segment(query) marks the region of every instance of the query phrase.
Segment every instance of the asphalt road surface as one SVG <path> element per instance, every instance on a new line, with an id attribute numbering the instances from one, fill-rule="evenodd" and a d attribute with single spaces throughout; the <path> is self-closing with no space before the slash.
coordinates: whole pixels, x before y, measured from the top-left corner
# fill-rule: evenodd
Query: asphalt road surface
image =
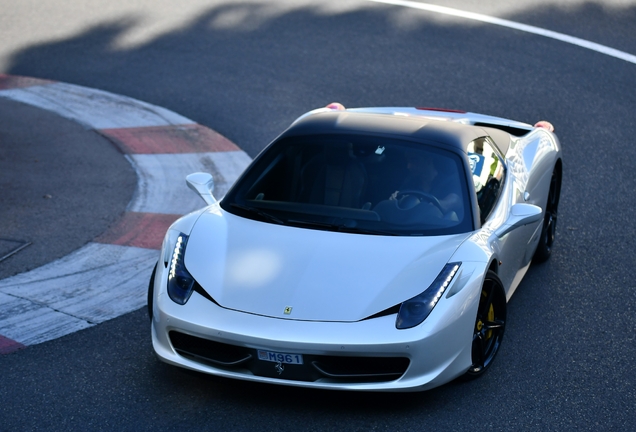
<path id="1" fill-rule="evenodd" d="M 1 240 L 8 239 L 31 243 L 23 250 L 0 263 L 0 279 L 35 268 L 67 255 L 98 236 L 114 223 L 131 199 L 136 183 L 135 173 L 130 164 L 115 147 L 102 136 L 56 114 L 18 102 L 0 99 L 0 165 L 2 194 L 0 246 L 7 246 L 0 251 L 2 258 L 19 244 Z M 8 172 L 16 175 L 8 179 Z"/>
<path id="2" fill-rule="evenodd" d="M 452 383 L 428 392 L 413 394 L 366 394 L 312 391 L 231 381 L 195 374 L 159 363 L 152 354 L 146 310 L 142 309 L 86 330 L 0 357 L 0 430 L 317 430 L 631 430 L 635 429 L 636 303 L 636 223 L 633 209 L 636 202 L 635 148 L 636 64 L 555 40 L 507 28 L 400 7 L 362 1 L 288 2 L 184 1 L 177 6 L 165 1 L 52 2 L 0 0 L 0 73 L 38 77 L 102 89 L 163 106 L 222 133 L 253 156 L 299 114 L 337 99 L 348 106 L 438 106 L 486 113 L 528 122 L 545 119 L 555 124 L 564 152 L 564 174 L 557 245 L 550 262 L 532 267 L 509 304 L 506 338 L 494 365 L 482 379 L 467 383 Z M 443 4 L 549 29 L 636 54 L 636 1 L 503 3 L 454 0 Z M 58 230 L 72 230 L 72 217 L 59 215 Z M 129 190 L 124 181 L 120 189 L 125 202 Z"/>

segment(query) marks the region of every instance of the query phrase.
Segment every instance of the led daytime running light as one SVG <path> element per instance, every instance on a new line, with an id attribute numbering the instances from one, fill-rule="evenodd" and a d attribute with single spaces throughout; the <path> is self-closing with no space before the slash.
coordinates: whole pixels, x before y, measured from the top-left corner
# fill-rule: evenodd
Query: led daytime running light
<path id="1" fill-rule="evenodd" d="M 177 304 L 183 305 L 187 302 L 191 295 L 194 287 L 195 281 L 186 268 L 184 262 L 185 251 L 188 239 L 187 235 L 180 233 L 174 246 L 170 262 L 167 285 L 167 291 L 170 298 Z"/>
<path id="2" fill-rule="evenodd" d="M 431 303 L 431 310 L 435 306 L 446 290 L 450 284 L 453 279 L 459 268 L 459 263 L 452 263 L 454 264 L 447 265 L 444 270 L 440 274 L 436 280 L 440 279 L 440 276 L 443 276 L 447 267 L 451 266 L 450 271 L 433 299 Z"/>
<path id="3" fill-rule="evenodd" d="M 183 245 L 184 247 L 183 241 L 184 235 L 179 235 L 174 248 L 170 266 L 169 279 L 172 279 L 176 277 L 176 271 L 178 262 L 182 260 L 183 252 Z"/>

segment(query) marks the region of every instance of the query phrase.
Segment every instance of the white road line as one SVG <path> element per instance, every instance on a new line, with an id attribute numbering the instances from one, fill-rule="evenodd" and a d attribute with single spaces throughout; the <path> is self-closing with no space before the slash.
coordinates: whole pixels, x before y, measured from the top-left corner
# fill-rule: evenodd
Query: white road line
<path id="1" fill-rule="evenodd" d="M 557 40 L 597 52 L 635 64 L 636 64 L 636 56 L 616 49 L 575 37 L 545 29 L 508 20 L 498 18 L 476 13 L 464 11 L 447 7 L 405 0 L 366 0 L 366 1 L 404 7 L 437 13 L 491 24 L 509 28 Z"/>

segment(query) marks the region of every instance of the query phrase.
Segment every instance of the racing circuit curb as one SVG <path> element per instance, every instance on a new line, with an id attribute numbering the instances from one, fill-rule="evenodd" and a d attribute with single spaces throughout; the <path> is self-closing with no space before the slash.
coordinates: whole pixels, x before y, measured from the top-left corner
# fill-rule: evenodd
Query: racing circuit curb
<path id="1" fill-rule="evenodd" d="M 233 143 L 214 131 L 166 109 L 133 99 L 99 90 L 53 81 L 0 74 L 0 97 L 24 103 L 56 113 L 104 136 L 123 153 L 137 173 L 137 187 L 124 215 L 117 224 L 83 247 L 62 258 L 30 271 L 0 280 L 0 355 L 60 337 L 144 307 L 149 276 L 157 259 L 163 236 L 169 225 L 179 217 L 203 206 L 202 200 L 186 187 L 185 176 L 195 171 L 207 171 L 215 176 L 215 196 L 222 196 L 252 159 Z"/>

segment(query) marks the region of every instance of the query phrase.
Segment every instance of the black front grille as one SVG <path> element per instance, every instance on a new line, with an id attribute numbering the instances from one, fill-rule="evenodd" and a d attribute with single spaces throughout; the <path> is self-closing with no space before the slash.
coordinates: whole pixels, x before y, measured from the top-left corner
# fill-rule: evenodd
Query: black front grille
<path id="1" fill-rule="evenodd" d="M 311 355 L 303 354 L 303 365 L 283 364 L 283 371 L 273 362 L 259 360 L 256 349 L 221 343 L 171 330 L 169 334 L 172 345 L 178 354 L 194 361 L 230 371 L 266 377 L 290 380 L 314 382 L 318 380 L 343 383 L 382 382 L 398 379 L 406 370 L 409 364 L 408 358 L 402 357 L 362 357 Z"/>
<path id="2" fill-rule="evenodd" d="M 252 354 L 246 349 L 209 340 L 174 331 L 171 331 L 169 334 L 172 345 L 179 354 L 183 356 L 192 358 L 209 363 L 215 366 L 235 367 L 247 362 L 252 358 Z"/>

